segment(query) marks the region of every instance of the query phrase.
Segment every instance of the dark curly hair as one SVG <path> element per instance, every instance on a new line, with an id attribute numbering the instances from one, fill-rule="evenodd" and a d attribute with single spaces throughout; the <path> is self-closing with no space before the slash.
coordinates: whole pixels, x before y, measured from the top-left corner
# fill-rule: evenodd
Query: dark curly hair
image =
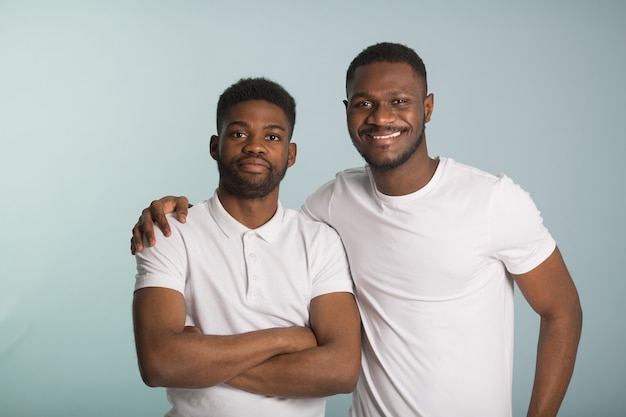
<path id="1" fill-rule="evenodd" d="M 296 120 L 295 100 L 282 86 L 277 83 L 262 77 L 256 78 L 247 78 L 241 79 L 229 87 L 220 95 L 217 106 L 216 119 L 218 132 L 221 131 L 223 120 L 229 110 L 234 106 L 245 101 L 256 100 L 263 100 L 271 103 L 281 108 L 284 112 L 290 125 L 289 135 L 289 139 L 291 139 Z"/>
<path id="2" fill-rule="evenodd" d="M 411 66 L 418 77 L 424 81 L 424 92 L 427 92 L 427 81 L 425 65 L 417 53 L 412 49 L 404 45 L 395 43 L 383 42 L 368 47 L 358 54 L 349 65 L 346 75 L 346 90 L 349 84 L 353 80 L 355 72 L 358 67 L 370 64 L 383 62 L 394 63 L 405 63 Z"/>

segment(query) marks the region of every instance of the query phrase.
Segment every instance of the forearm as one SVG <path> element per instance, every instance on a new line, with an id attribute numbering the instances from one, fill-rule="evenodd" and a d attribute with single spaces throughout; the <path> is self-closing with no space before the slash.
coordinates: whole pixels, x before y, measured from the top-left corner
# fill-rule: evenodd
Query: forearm
<path id="1" fill-rule="evenodd" d="M 270 329 L 230 336 L 214 336 L 180 332 L 167 335 L 143 344 L 144 348 L 138 349 L 140 367 L 145 383 L 151 386 L 190 388 L 198 388 L 209 387 L 223 382 L 253 367 L 274 356 L 291 350 L 288 339 L 283 336 L 282 329 Z"/>
<path id="2" fill-rule="evenodd" d="M 237 388 L 260 394 L 288 398 L 319 397 L 352 391 L 358 378 L 360 368 L 361 348 L 361 332 L 360 319 L 353 295 L 349 293 L 330 293 L 312 299 L 310 311 L 311 324 L 318 341 L 318 346 L 288 354 L 277 356 L 226 382 Z"/>
<path id="3" fill-rule="evenodd" d="M 316 346 L 316 339 L 310 328 L 301 327 L 279 328 L 267 329 L 227 336 L 203 335 L 198 328 L 185 328 L 186 305 L 182 294 L 171 289 L 155 287 L 147 287 L 135 292 L 133 304 L 133 321 L 136 347 L 141 374 L 145 383 L 150 386 L 193 388 L 209 387 L 229 379 L 249 369 L 278 354 L 291 353 Z"/>
<path id="4" fill-rule="evenodd" d="M 574 368 L 575 360 L 582 327 L 582 312 L 578 309 L 567 317 L 551 318 L 542 318 L 538 346 L 535 379 L 527 417 L 549 417 L 556 416 L 569 384 Z"/>
<path id="5" fill-rule="evenodd" d="M 356 345 L 348 348 L 336 346 L 322 346 L 295 353 L 276 356 L 228 381 L 227 384 L 240 389 L 266 395 L 288 398 L 321 397 L 342 393 L 352 392 L 359 374 L 360 362 L 360 346 Z"/>

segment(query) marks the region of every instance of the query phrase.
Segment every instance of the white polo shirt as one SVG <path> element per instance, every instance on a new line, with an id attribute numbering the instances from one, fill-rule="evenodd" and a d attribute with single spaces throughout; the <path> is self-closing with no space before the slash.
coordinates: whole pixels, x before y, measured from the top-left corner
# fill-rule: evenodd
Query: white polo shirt
<path id="1" fill-rule="evenodd" d="M 327 225 L 313 221 L 296 211 L 278 206 L 277 212 L 269 222 L 254 230 L 248 229 L 229 215 L 216 196 L 189 209 L 186 225 L 174 220 L 170 221 L 172 235 L 167 239 L 157 230 L 157 246 L 147 247 L 137 255 L 137 271 L 135 289 L 147 287 L 164 287 L 178 291 L 184 295 L 187 307 L 187 324 L 198 326 L 204 334 L 227 335 L 274 327 L 308 326 L 310 301 L 317 296 L 334 292 L 353 292 L 353 287 L 343 246 L 336 232 Z M 246 415 L 269 416 L 324 416 L 324 398 L 300 399 L 282 399 L 249 393 L 223 385 L 203 389 L 168 389 L 168 398 L 173 407 L 167 416 L 239 416 Z"/>

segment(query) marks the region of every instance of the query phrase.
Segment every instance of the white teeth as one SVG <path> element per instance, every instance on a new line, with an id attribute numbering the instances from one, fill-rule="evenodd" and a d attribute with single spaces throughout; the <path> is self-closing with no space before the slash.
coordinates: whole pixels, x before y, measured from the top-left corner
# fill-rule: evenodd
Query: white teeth
<path id="1" fill-rule="evenodd" d="M 388 139 L 396 137 L 400 135 L 400 132 L 399 131 L 392 133 L 393 134 L 378 136 L 372 135 L 372 138 L 375 139 L 379 140 L 382 139 Z"/>

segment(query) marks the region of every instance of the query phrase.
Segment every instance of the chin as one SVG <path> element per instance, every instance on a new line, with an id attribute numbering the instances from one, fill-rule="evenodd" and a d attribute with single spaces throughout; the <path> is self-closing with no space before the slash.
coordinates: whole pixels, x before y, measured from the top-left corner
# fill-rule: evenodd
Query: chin
<path id="1" fill-rule="evenodd" d="M 381 170 L 385 170 L 392 169 L 403 164 L 407 160 L 406 155 L 382 156 L 376 157 L 371 154 L 360 152 L 362 156 L 368 165 L 373 168 Z"/>

